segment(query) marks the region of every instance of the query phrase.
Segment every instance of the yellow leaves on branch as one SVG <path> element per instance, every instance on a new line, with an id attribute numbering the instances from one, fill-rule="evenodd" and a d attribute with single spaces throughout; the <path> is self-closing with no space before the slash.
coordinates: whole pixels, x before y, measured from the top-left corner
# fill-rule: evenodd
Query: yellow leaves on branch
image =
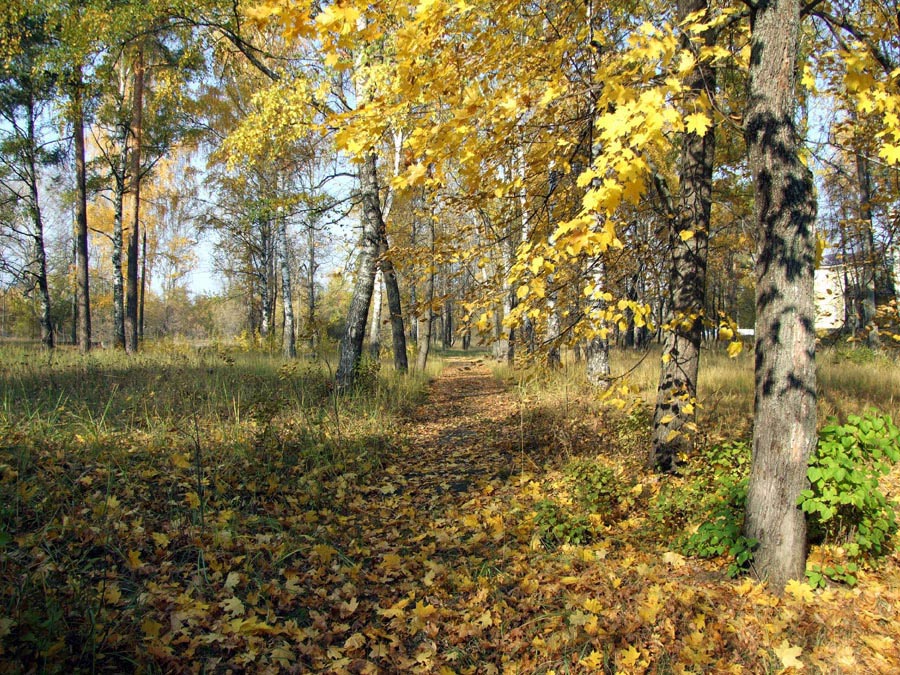
<path id="1" fill-rule="evenodd" d="M 686 116 L 684 121 L 686 129 L 689 133 L 693 133 L 701 137 L 703 137 L 712 126 L 712 122 L 709 117 L 702 113 L 698 112 Z"/>
<path id="2" fill-rule="evenodd" d="M 839 53 L 845 69 L 843 82 L 846 92 L 855 106 L 857 111 L 870 120 L 878 120 L 881 128 L 876 135 L 882 141 L 878 155 L 887 163 L 893 165 L 900 164 L 900 93 L 897 86 L 900 68 L 888 74 L 881 73 L 876 77 L 880 70 L 865 45 L 853 43 L 848 51 L 843 51 Z"/>

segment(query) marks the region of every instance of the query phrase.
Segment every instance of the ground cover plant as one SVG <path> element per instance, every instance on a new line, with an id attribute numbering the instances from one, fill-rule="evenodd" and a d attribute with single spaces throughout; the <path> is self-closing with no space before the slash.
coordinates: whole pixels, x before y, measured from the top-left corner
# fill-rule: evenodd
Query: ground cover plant
<path id="1" fill-rule="evenodd" d="M 750 364 L 712 359 L 705 383 L 707 433 L 695 456 L 683 458 L 680 475 L 663 477 L 645 469 L 649 414 L 638 398 L 623 411 L 602 403 L 584 387 L 583 372 L 569 359 L 555 375 L 526 369 L 490 371 L 485 355 L 451 356 L 424 376 L 401 381 L 372 363 L 360 388 L 343 398 L 334 398 L 327 362 L 286 360 L 256 351 L 168 346 L 125 362 L 115 351 L 78 355 L 7 348 L 3 354 L 0 565 L 0 669 L 4 672 L 508 672 L 891 672 L 900 658 L 895 607 L 900 599 L 900 565 L 889 526 L 875 555 L 855 555 L 848 520 L 812 541 L 811 584 L 792 582 L 781 597 L 756 580 L 733 529 L 748 463 L 746 395 L 728 404 Z M 879 416 L 847 416 L 821 435 L 826 445 L 869 434 Z M 896 470 L 877 471 L 887 520 L 897 493 Z M 824 370 L 866 367 L 837 356 L 819 359 Z M 829 395 L 851 409 L 852 391 L 834 388 Z M 642 388 L 638 374 L 630 385 L 637 398 Z M 632 357 L 616 355 L 621 373 Z"/>

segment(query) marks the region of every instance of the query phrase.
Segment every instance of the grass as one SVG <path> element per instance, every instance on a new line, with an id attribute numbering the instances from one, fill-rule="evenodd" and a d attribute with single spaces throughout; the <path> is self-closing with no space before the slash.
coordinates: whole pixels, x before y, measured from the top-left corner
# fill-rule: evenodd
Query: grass
<path id="1" fill-rule="evenodd" d="M 92 672 L 102 651 L 106 669 L 133 670 L 125 643 L 128 635 L 139 635 L 149 586 L 145 576 L 149 559 L 159 559 L 157 585 L 169 574 L 192 574 L 201 593 L 221 576 L 221 560 L 265 555 L 284 560 L 301 543 L 281 513 L 312 513 L 325 506 L 331 492 L 324 483 L 352 476 L 364 481 L 402 441 L 398 423 L 424 396 L 425 384 L 443 365 L 436 357 L 425 372 L 402 377 L 380 364 L 367 364 L 360 386 L 348 396 L 335 397 L 332 387 L 333 354 L 319 361 L 285 360 L 269 354 L 214 347 L 151 343 L 136 357 L 105 349 L 84 356 L 65 348 L 49 353 L 25 346 L 3 346 L 0 361 L 0 652 L 9 663 L 32 664 L 39 672 L 55 672 L 66 664 Z M 247 561 L 263 570 L 272 561 Z"/>
<path id="2" fill-rule="evenodd" d="M 832 415 L 844 420 L 848 414 L 859 414 L 873 407 L 900 421 L 900 370 L 895 356 L 889 353 L 878 353 L 863 347 L 825 347 L 817 355 L 817 372 L 819 392 L 819 418 L 821 424 Z M 703 348 L 699 378 L 700 422 L 712 437 L 748 435 L 751 429 L 754 385 L 752 348 L 746 349 L 736 358 L 730 358 L 722 348 Z M 574 362 L 571 354 L 567 354 L 564 368 L 553 373 L 537 369 L 511 369 L 504 365 L 495 367 L 496 376 L 523 389 L 531 399 L 552 401 L 554 406 L 565 405 L 593 395 L 585 381 L 581 365 Z M 655 399 L 659 373 L 659 349 L 654 348 L 645 352 L 614 349 L 611 354 L 613 376 L 619 378 L 618 383 L 627 383 L 631 391 L 630 404 L 651 406 Z"/>

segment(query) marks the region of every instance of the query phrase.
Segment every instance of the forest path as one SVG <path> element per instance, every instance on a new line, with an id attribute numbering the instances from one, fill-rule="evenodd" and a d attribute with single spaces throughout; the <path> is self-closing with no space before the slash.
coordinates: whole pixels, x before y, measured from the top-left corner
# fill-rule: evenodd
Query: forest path
<path id="1" fill-rule="evenodd" d="M 311 667 L 321 669 L 329 657 L 335 669 L 347 668 L 352 672 L 460 672 L 499 672 L 507 662 L 526 660 L 531 645 L 515 627 L 533 619 L 542 602 L 537 569 L 528 562 L 533 553 L 530 499 L 521 505 L 518 494 L 530 478 L 523 470 L 536 464 L 521 452 L 519 440 L 519 402 L 515 394 L 494 378 L 482 359 L 454 357 L 429 387 L 427 399 L 414 410 L 400 432 L 401 444 L 384 458 L 384 472 L 369 484 L 350 486 L 334 510 L 335 519 L 318 527 L 322 555 L 330 565 L 330 573 L 312 577 L 320 613 L 316 625 L 328 631 L 328 639 L 310 646 Z"/>

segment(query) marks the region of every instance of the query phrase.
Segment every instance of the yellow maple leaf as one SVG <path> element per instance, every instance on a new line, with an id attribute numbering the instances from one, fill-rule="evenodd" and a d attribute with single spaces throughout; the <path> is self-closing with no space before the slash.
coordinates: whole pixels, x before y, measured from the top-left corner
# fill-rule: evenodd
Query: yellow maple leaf
<path id="1" fill-rule="evenodd" d="M 802 652 L 802 648 L 798 646 L 793 646 L 785 639 L 774 651 L 781 661 L 785 668 L 794 668 L 800 670 L 804 668 L 804 664 L 798 658 Z"/>
<path id="2" fill-rule="evenodd" d="M 409 604 L 410 600 L 409 598 L 403 598 L 387 609 L 379 609 L 378 613 L 383 616 L 389 618 L 402 618 L 405 614 L 405 607 Z"/>
<path id="3" fill-rule="evenodd" d="M 631 644 L 627 649 L 619 650 L 617 654 L 617 665 L 621 668 L 631 669 L 635 667 L 641 656 L 641 651 L 637 649 Z"/>
<path id="4" fill-rule="evenodd" d="M 427 172 L 427 167 L 421 162 L 411 165 L 407 171 L 407 179 L 406 181 L 407 185 L 417 185 L 423 182 Z"/>
<path id="5" fill-rule="evenodd" d="M 425 621 L 437 612 L 437 608 L 430 604 L 426 604 L 422 601 L 418 601 L 412 613 L 422 621 Z"/>
<path id="6" fill-rule="evenodd" d="M 701 137 L 705 135 L 712 125 L 712 121 L 704 113 L 698 112 L 685 116 L 685 122 L 686 128 L 688 132 L 696 134 Z"/>
<path id="7" fill-rule="evenodd" d="M 140 551 L 134 550 L 129 550 L 127 555 L 127 559 L 126 563 L 127 567 L 131 570 L 136 570 L 140 568 L 144 563 L 142 562 L 140 557 L 141 555 Z"/>
<path id="8" fill-rule="evenodd" d="M 141 629 L 146 639 L 153 639 L 158 638 L 163 627 L 161 623 L 155 621 L 148 617 L 141 622 Z"/>
<path id="9" fill-rule="evenodd" d="M 884 144 L 879 152 L 879 156 L 889 164 L 896 164 L 900 163 L 900 145 L 890 144 Z"/>
<path id="10" fill-rule="evenodd" d="M 352 635 L 345 641 L 344 645 L 344 649 L 352 650 L 362 648 L 366 642 L 366 637 L 362 633 L 358 632 Z"/>
<path id="11" fill-rule="evenodd" d="M 166 548 L 169 544 L 171 540 L 166 534 L 162 533 L 154 532 L 151 536 L 156 545 L 161 548 Z"/>
<path id="12" fill-rule="evenodd" d="M 195 509 L 199 507 L 201 503 L 200 499 L 196 492 L 191 491 L 187 493 L 184 497 L 185 501 L 190 507 Z"/>
<path id="13" fill-rule="evenodd" d="M 790 580 L 785 587 L 785 591 L 796 599 L 805 602 L 812 602 L 814 599 L 812 588 L 807 584 L 797 580 Z"/>
<path id="14" fill-rule="evenodd" d="M 672 551 L 666 551 L 662 557 L 663 561 L 675 568 L 679 568 L 684 566 L 686 564 L 684 556 Z"/>
<path id="15" fill-rule="evenodd" d="M 743 349 L 743 343 L 740 341 L 733 341 L 728 345 L 727 350 L 729 357 L 734 358 L 740 354 Z"/>
<path id="16" fill-rule="evenodd" d="M 602 671 L 604 668 L 604 657 L 602 652 L 594 650 L 585 657 L 579 660 L 579 664 L 591 671 Z"/>
<path id="17" fill-rule="evenodd" d="M 186 469 L 191 467 L 187 454 L 177 453 L 172 456 L 172 464 L 177 468 Z"/>
<path id="18" fill-rule="evenodd" d="M 104 589 L 103 596 L 104 602 L 115 605 L 121 599 L 122 595 L 121 591 L 116 583 L 112 582 Z"/>
<path id="19" fill-rule="evenodd" d="M 687 242 L 695 236 L 694 232 L 690 230 L 683 230 L 678 233 L 680 238 L 683 242 Z"/>
<path id="20" fill-rule="evenodd" d="M 237 571 L 233 571 L 228 573 L 224 584 L 224 588 L 229 591 L 233 590 L 240 581 L 240 575 Z"/>
<path id="21" fill-rule="evenodd" d="M 595 613 L 599 613 L 604 609 L 604 605 L 601 601 L 592 598 L 589 598 L 584 601 L 583 605 L 585 609 L 589 612 Z"/>
<path id="22" fill-rule="evenodd" d="M 244 605 L 240 599 L 236 597 L 232 597 L 221 602 L 220 605 L 226 613 L 230 614 L 232 618 L 243 616 L 245 612 L 245 608 Z"/>
<path id="23" fill-rule="evenodd" d="M 319 544 L 312 546 L 311 555 L 319 559 L 323 565 L 328 565 L 337 553 L 336 549 L 326 544 Z"/>

